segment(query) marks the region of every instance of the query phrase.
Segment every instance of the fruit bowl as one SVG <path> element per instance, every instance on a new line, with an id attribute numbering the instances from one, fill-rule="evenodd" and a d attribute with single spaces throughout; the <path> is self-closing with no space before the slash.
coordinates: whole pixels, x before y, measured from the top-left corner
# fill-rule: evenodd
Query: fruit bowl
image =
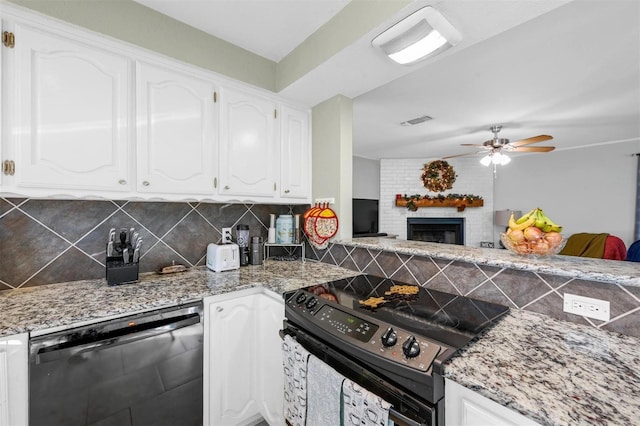
<path id="1" fill-rule="evenodd" d="M 504 246 L 512 252 L 521 255 L 536 257 L 547 257 L 555 255 L 559 253 L 565 245 L 567 240 L 561 234 L 554 233 L 554 237 L 547 240 L 547 233 L 542 233 L 542 238 L 530 241 L 530 240 L 523 239 L 517 243 L 512 240 L 507 233 L 501 233 L 501 240 Z M 561 239 L 557 241 L 559 235 Z"/>

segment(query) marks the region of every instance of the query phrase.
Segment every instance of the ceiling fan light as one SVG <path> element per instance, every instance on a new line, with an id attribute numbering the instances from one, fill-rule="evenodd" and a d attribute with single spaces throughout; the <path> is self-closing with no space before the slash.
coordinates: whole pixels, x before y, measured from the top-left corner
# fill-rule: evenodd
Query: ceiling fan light
<path id="1" fill-rule="evenodd" d="M 495 152 L 492 157 L 491 163 L 499 165 L 504 165 L 508 164 L 511 160 L 507 155 L 503 154 L 500 152 Z"/>
<path id="2" fill-rule="evenodd" d="M 488 154 L 480 160 L 480 163 L 484 166 L 489 166 L 492 162 L 492 155 L 490 154 Z"/>
<path id="3" fill-rule="evenodd" d="M 380 49 L 390 58 L 400 64 L 406 65 L 414 63 L 455 45 L 461 40 L 461 35 L 438 11 L 428 5 L 413 13 L 389 28 L 372 40 L 372 45 Z"/>

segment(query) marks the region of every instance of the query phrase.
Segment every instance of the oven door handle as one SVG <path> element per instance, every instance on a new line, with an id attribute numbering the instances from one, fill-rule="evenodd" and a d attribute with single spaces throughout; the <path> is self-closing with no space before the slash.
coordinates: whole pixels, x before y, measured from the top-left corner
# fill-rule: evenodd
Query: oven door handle
<path id="1" fill-rule="evenodd" d="M 418 422 L 405 416 L 401 413 L 395 410 L 393 406 L 389 410 L 390 414 L 394 419 L 395 425 L 400 426 L 427 426 L 427 423 Z M 285 321 L 284 329 L 279 330 L 279 335 L 283 340 L 285 335 L 288 335 L 295 339 L 298 334 L 302 335 L 304 339 L 311 341 L 316 341 L 313 337 L 302 331 L 297 329 L 294 331 L 291 330 L 292 326 Z M 342 360 L 341 362 L 348 364 L 353 365 L 358 369 L 362 368 L 333 350 L 327 347 L 327 351 L 332 353 L 333 356 Z M 321 342 L 316 342 L 321 345 L 324 346 Z M 303 342 L 299 343 L 304 346 Z"/>

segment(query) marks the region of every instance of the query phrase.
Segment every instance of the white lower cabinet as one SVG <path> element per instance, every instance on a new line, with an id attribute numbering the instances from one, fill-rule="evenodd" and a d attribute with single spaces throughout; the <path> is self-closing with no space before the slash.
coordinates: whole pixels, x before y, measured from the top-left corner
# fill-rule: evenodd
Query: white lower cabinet
<path id="1" fill-rule="evenodd" d="M 1 338 L 0 339 L 0 426 L 28 425 L 28 334 L 20 334 Z"/>
<path id="2" fill-rule="evenodd" d="M 284 314 L 284 305 L 280 296 L 270 292 L 265 292 L 261 287 L 206 298 L 204 302 L 205 333 L 204 362 L 204 425 L 252 425 L 262 417 L 271 425 L 284 425 L 283 410 L 283 387 L 281 346 L 278 331 L 281 327 Z"/>
<path id="3" fill-rule="evenodd" d="M 449 379 L 445 379 L 445 426 L 539 426 L 539 424 L 519 413 L 497 403 Z"/>

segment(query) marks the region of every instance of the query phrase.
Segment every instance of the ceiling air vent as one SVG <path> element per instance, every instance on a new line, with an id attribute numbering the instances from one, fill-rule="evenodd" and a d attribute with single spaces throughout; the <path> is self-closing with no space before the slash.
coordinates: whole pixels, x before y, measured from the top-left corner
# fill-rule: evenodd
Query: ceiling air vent
<path id="1" fill-rule="evenodd" d="M 428 121 L 432 119 L 432 117 L 428 116 L 424 115 L 426 116 L 423 116 L 408 120 L 400 123 L 401 125 L 406 126 L 411 126 L 419 124 Z"/>

